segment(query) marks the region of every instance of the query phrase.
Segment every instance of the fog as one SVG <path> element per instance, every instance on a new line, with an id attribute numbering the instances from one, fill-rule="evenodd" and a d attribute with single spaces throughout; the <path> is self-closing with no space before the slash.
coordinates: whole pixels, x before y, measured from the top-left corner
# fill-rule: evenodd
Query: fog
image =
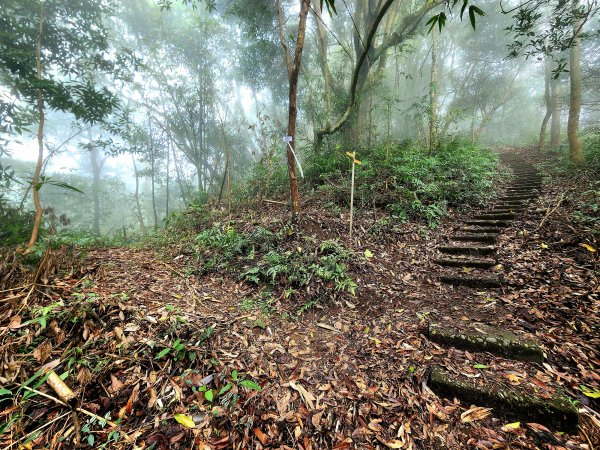
<path id="1" fill-rule="evenodd" d="M 280 31 L 275 0 L 226 0 L 213 2 L 91 1 L 79 9 L 58 0 L 46 0 L 41 49 L 42 78 L 55 83 L 44 87 L 43 185 L 38 189 L 47 227 L 110 236 L 137 236 L 165 226 L 167 217 L 189 205 L 227 205 L 242 198 L 286 196 L 277 189 L 277 177 L 285 172 L 287 145 L 282 138 L 288 134 L 288 74 L 282 40 L 294 57 L 301 1 L 282 1 Z M 294 145 L 300 166 L 315 153 L 355 151 L 386 145 L 400 149 L 407 141 L 429 145 L 459 138 L 483 147 L 538 145 L 550 89 L 553 98 L 546 145 L 565 149 L 570 96 L 568 48 L 561 48 L 551 34 L 544 39 L 556 48 L 543 54 L 514 31 L 515 13 L 502 13 L 500 2 L 487 0 L 475 3 L 486 15 L 477 14 L 475 31 L 467 14 L 460 20 L 460 5 L 450 11 L 445 2 L 394 2 L 382 19 L 358 77 L 356 101 L 348 118 L 335 132 L 328 131 L 343 117 L 351 100 L 353 73 L 383 1 L 348 0 L 335 2 L 336 12 L 319 11 L 319 2 L 313 2 L 309 9 L 298 84 L 298 117 Z M 34 211 L 31 183 L 38 157 L 39 110 L 36 98 L 39 86 L 31 81 L 36 68 L 35 48 L 40 19 L 39 1 L 11 3 L 0 15 L 4 34 L 0 49 L 18 48 L 24 53 L 18 58 L 3 57 L 0 72 L 0 207 Z M 584 3 L 594 10 L 584 24 L 581 42 L 582 104 L 579 129 L 600 123 L 600 46 L 595 2 Z M 447 10 L 446 27 L 429 31 L 428 19 Z M 553 23 L 535 23 L 534 33 L 542 37 Z M 540 2 L 548 18 L 552 15 L 552 2 Z M 16 25 L 12 18 L 24 16 L 26 24 Z M 505 10 L 518 6 L 509 2 L 502 4 Z M 523 44 L 513 57 L 515 41 Z M 59 40 L 70 35 L 79 42 Z"/>

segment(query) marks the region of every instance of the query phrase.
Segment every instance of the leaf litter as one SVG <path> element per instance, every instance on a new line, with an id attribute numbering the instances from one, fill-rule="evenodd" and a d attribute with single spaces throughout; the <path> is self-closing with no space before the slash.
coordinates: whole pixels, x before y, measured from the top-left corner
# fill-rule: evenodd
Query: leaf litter
<path id="1" fill-rule="evenodd" d="M 9 448 L 93 448 L 180 449 L 314 449 L 565 448 L 596 448 L 600 443 L 597 393 L 600 388 L 598 254 L 587 248 L 599 246 L 578 228 L 575 234 L 568 220 L 568 202 L 561 206 L 537 229 L 549 205 L 555 204 L 565 186 L 550 184 L 538 201 L 500 236 L 498 261 L 509 284 L 501 290 L 483 291 L 441 284 L 435 277 L 434 249 L 445 241 L 465 211 L 455 211 L 435 232 L 410 223 L 395 231 L 372 232 L 378 211 L 365 211 L 357 220 L 357 241 L 352 250 L 361 255 L 351 267 L 351 275 L 359 287 L 355 296 L 331 291 L 330 298 L 299 314 L 291 303 L 280 297 L 270 312 L 240 307 L 241 299 L 256 298 L 261 289 L 242 282 L 234 275 L 222 272 L 197 277 L 188 273 L 192 259 L 185 248 L 173 248 L 168 257 L 150 249 L 115 248 L 92 250 L 82 262 L 63 253 L 49 255 L 40 285 L 4 291 L 0 312 L 0 415 L 3 423 L 0 444 Z M 427 369 L 434 363 L 479 383 L 507 383 L 534 395 L 549 396 L 560 390 L 580 402 L 581 424 L 579 435 L 563 435 L 537 424 L 510 422 L 494 416 L 494 409 L 439 398 L 427 387 Z M 429 323 L 447 323 L 466 329 L 491 324 L 540 341 L 547 358 L 543 366 L 520 363 L 489 355 L 442 348 L 428 341 L 422 332 Z M 347 241 L 345 218 L 309 204 L 302 225 L 305 234 Z M 76 412 L 54 401 L 58 396 L 45 379 L 52 369 L 76 395 Z M 285 209 L 272 205 L 257 218 L 274 229 L 273 217 L 285 217 Z"/>

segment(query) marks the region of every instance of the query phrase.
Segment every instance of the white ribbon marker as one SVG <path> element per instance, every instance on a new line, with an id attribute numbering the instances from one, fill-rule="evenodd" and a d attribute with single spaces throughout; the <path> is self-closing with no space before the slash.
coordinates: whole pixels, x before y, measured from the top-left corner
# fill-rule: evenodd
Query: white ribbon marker
<path id="1" fill-rule="evenodd" d="M 299 168 L 300 174 L 303 179 L 304 179 L 303 170 L 300 162 L 292 146 L 291 145 L 293 138 L 292 136 L 287 135 L 283 137 L 283 141 L 286 142 L 290 149 Z"/>

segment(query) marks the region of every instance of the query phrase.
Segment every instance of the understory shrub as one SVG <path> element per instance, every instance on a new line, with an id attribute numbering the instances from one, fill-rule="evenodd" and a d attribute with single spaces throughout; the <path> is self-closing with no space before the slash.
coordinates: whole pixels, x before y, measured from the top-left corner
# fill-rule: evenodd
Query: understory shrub
<path id="1" fill-rule="evenodd" d="M 195 240 L 196 252 L 199 262 L 197 273 L 202 274 L 224 270 L 237 272 L 242 280 L 266 287 L 270 290 L 278 292 L 286 297 L 290 297 L 299 290 L 310 286 L 311 298 L 318 298 L 333 289 L 354 294 L 356 285 L 347 272 L 347 265 L 352 254 L 338 241 L 327 240 L 319 243 L 313 238 L 297 235 L 286 227 L 275 233 L 262 227 L 257 227 L 249 232 L 236 231 L 232 225 L 216 225 L 198 234 Z"/>
<path id="2" fill-rule="evenodd" d="M 449 206 L 459 206 L 466 203 L 483 201 L 491 195 L 494 183 L 499 175 L 497 168 L 497 156 L 489 150 L 483 150 L 470 143 L 458 140 L 448 143 L 431 154 L 428 148 L 407 141 L 393 147 L 381 145 L 371 150 L 358 150 L 357 157 L 363 163 L 356 169 L 356 204 L 358 208 L 373 207 L 386 208 L 392 216 L 401 220 L 425 220 L 430 227 L 435 227 Z M 350 161 L 341 150 L 331 155 L 318 154 L 309 159 L 306 181 L 332 201 L 348 207 L 350 187 Z"/>

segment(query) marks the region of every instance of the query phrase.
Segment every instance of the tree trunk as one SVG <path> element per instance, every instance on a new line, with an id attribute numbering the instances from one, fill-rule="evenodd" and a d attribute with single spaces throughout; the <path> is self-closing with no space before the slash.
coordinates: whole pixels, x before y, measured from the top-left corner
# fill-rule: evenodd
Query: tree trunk
<path id="1" fill-rule="evenodd" d="M 131 153 L 135 177 L 135 199 L 137 211 L 138 219 L 140 224 L 140 228 L 143 234 L 146 234 L 146 226 L 145 226 L 139 199 L 139 176 L 136 163 L 134 154 Z"/>
<path id="2" fill-rule="evenodd" d="M 570 50 L 570 68 L 569 72 L 570 78 L 570 99 L 567 131 L 570 151 L 570 160 L 579 165 L 583 162 L 581 143 L 578 136 L 581 105 L 581 92 L 582 88 L 581 73 L 581 46 L 580 31 L 583 21 L 578 17 L 575 21 L 573 27 L 573 41 Z M 577 8 L 579 4 L 579 0 L 572 0 L 572 7 L 574 14 L 577 14 Z"/>
<path id="3" fill-rule="evenodd" d="M 153 213 L 153 217 L 154 229 L 157 230 L 158 228 L 158 217 L 156 204 L 155 185 L 155 174 L 156 170 L 155 157 L 155 153 L 153 136 L 151 122 L 149 119 L 148 123 L 149 127 L 150 141 L 150 153 L 151 175 L 151 201 Z"/>
<path id="4" fill-rule="evenodd" d="M 429 92 L 430 96 L 429 121 L 429 147 L 430 153 L 433 153 L 437 145 L 437 138 L 436 134 L 437 122 L 437 96 L 436 98 L 437 85 L 436 68 L 437 60 L 436 31 L 432 29 L 431 36 L 431 68 Z"/>
<path id="5" fill-rule="evenodd" d="M 287 152 L 288 172 L 290 183 L 290 188 L 292 207 L 292 217 L 296 218 L 301 211 L 297 176 L 296 173 L 296 163 L 293 148 L 297 149 L 296 142 L 297 99 L 298 79 L 304 42 L 307 17 L 310 5 L 310 0 L 300 0 L 301 5 L 300 9 L 299 18 L 298 32 L 293 63 L 291 62 L 287 45 L 283 33 L 283 21 L 280 2 L 278 0 L 278 14 L 281 43 L 286 53 L 286 59 L 289 83 L 289 98 L 288 121 L 287 135 L 291 137 L 292 141 L 288 145 Z"/>
<path id="6" fill-rule="evenodd" d="M 175 151 L 176 151 L 175 145 L 172 145 L 171 149 L 172 151 L 176 175 L 176 181 L 179 186 L 182 200 L 187 206 L 188 201 L 188 197 L 186 193 L 186 189 L 185 189 L 183 184 L 181 171 L 179 165 L 176 155 Z"/>
<path id="7" fill-rule="evenodd" d="M 562 88 L 560 80 L 557 79 L 552 81 L 551 85 L 552 105 L 553 106 L 551 122 L 551 139 L 550 146 L 554 148 L 560 146 L 561 119 L 562 99 Z"/>
<path id="8" fill-rule="evenodd" d="M 98 149 L 92 146 L 92 138 L 91 131 L 88 132 L 88 137 L 90 141 L 90 161 L 92 169 L 93 184 L 92 185 L 92 195 L 94 208 L 93 213 L 93 232 L 95 236 L 100 236 L 100 197 L 99 193 L 100 185 L 100 178 L 101 166 L 98 160 Z"/>
<path id="9" fill-rule="evenodd" d="M 33 199 L 36 213 L 31 236 L 27 247 L 27 251 L 31 251 L 37 240 L 41 223 L 43 211 L 40 200 L 39 191 L 41 187 L 39 183 L 44 154 L 43 139 L 44 123 L 45 119 L 44 110 L 44 100 L 41 88 L 37 88 L 37 102 L 39 117 L 38 131 L 37 135 L 38 145 L 38 158 L 32 181 L 33 191 Z M 40 8 L 39 31 L 36 47 L 36 58 L 37 80 L 42 81 L 42 59 L 41 51 L 44 28 L 44 2 L 40 2 Z"/>
<path id="10" fill-rule="evenodd" d="M 170 140 L 168 135 L 167 138 L 167 150 L 166 179 L 166 189 L 165 212 L 165 217 L 169 217 L 169 212 L 170 182 Z"/>
<path id="11" fill-rule="evenodd" d="M 332 111 L 331 92 L 331 88 L 330 84 L 331 76 L 328 63 L 327 46 L 327 33 L 325 27 L 322 22 L 322 13 L 319 2 L 315 2 L 314 9 L 316 21 L 318 46 L 321 70 L 323 78 L 323 88 L 326 104 L 326 117 L 325 119 L 327 127 L 330 127 Z"/>
<path id="12" fill-rule="evenodd" d="M 547 56 L 545 61 L 544 68 L 544 99 L 546 108 L 546 112 L 541 125 L 540 136 L 539 140 L 538 149 L 541 153 L 545 147 L 545 142 L 547 130 L 547 124 L 549 120 L 552 115 L 552 100 L 550 92 L 551 71 L 550 62 Z"/>

